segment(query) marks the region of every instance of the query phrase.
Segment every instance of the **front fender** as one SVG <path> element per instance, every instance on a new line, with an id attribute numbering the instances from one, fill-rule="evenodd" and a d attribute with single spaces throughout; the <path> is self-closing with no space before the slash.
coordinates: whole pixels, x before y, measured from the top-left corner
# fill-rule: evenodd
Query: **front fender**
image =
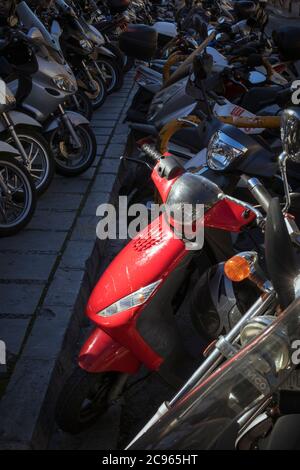
<path id="1" fill-rule="evenodd" d="M 8 144 L 5 142 L 1 141 L 0 144 L 0 155 L 10 155 L 15 157 L 19 157 L 20 155 L 18 150 L 9 144 Z"/>
<path id="2" fill-rule="evenodd" d="M 80 367 L 88 372 L 93 373 L 115 371 L 133 374 L 137 372 L 140 366 L 140 362 L 136 358 L 129 350 L 115 341 L 101 329 L 96 328 L 85 342 L 79 354 L 78 363 Z"/>
<path id="3" fill-rule="evenodd" d="M 65 113 L 69 118 L 73 125 L 76 127 L 80 125 L 90 125 L 90 122 L 82 115 L 78 113 L 71 111 L 66 111 Z M 60 118 L 55 118 L 44 128 L 44 132 L 47 133 L 51 132 L 58 128 L 60 124 Z"/>
<path id="4" fill-rule="evenodd" d="M 24 125 L 36 127 L 40 128 L 42 127 L 40 123 L 30 116 L 22 112 L 13 110 L 8 113 L 8 115 L 12 121 L 14 125 L 15 126 L 20 125 Z M 2 127 L 4 126 L 1 126 L 1 131 L 3 130 Z"/>
<path id="5" fill-rule="evenodd" d="M 97 47 L 97 58 L 102 55 L 103 56 L 109 57 L 115 59 L 116 59 L 116 57 L 114 53 L 105 47 L 103 46 L 99 46 L 101 47 Z"/>

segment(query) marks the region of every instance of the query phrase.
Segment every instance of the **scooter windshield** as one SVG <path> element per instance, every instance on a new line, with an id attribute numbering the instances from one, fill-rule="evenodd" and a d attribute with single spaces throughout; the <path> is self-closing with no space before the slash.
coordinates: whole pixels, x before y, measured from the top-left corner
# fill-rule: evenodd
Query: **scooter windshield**
<path id="1" fill-rule="evenodd" d="M 155 425 L 130 447 L 130 449 L 177 449 L 186 450 L 219 449 L 234 448 L 239 428 L 239 419 L 249 410 L 262 402 L 273 394 L 287 378 L 294 368 L 293 359 L 295 342 L 300 336 L 300 299 L 296 299 L 280 317 L 274 319 L 273 323 L 259 335 L 228 360 L 205 381 L 196 386 L 188 393 L 164 416 Z"/>

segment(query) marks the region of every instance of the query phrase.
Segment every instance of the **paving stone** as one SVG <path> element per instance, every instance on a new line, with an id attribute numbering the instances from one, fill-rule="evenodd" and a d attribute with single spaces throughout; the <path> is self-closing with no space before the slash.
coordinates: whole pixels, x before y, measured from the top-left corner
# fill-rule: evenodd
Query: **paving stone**
<path id="1" fill-rule="evenodd" d="M 89 180 L 93 179 L 93 178 L 95 174 L 95 167 L 90 167 L 87 171 L 83 172 L 85 173 L 80 176 L 84 179 Z M 95 160 L 98 161 L 101 157 L 101 153 L 100 149 L 98 152 L 98 146 L 97 149 L 97 155 Z"/>
<path id="2" fill-rule="evenodd" d="M 87 179 L 83 177 L 76 177 L 76 180 L 75 180 L 71 178 L 65 178 L 61 177 L 57 176 L 59 177 L 55 177 L 52 183 L 51 187 L 51 191 L 54 193 L 62 193 L 79 194 L 83 194 L 86 192 L 88 185 L 89 184 Z"/>
<path id="3" fill-rule="evenodd" d="M 64 341 L 69 322 L 73 312 L 72 306 L 44 305 L 36 318 L 35 322 L 26 342 L 22 355 L 25 358 L 36 358 L 45 359 L 56 358 L 62 347 L 63 341 Z M 80 286 L 76 284 L 76 288 L 80 288 Z"/>
<path id="4" fill-rule="evenodd" d="M 124 144 L 110 144 L 107 149 L 105 153 L 105 157 L 112 157 L 110 156 L 118 157 L 122 156 L 124 153 Z"/>
<path id="5" fill-rule="evenodd" d="M 126 133 L 122 134 L 114 135 L 111 140 L 111 143 L 119 144 L 123 144 L 126 143 L 128 137 L 128 133 Z"/>
<path id="6" fill-rule="evenodd" d="M 115 182 L 115 178 L 116 178 L 114 174 L 101 174 L 101 173 L 96 176 L 92 189 L 92 192 L 97 192 L 101 191 L 110 192 L 112 189 Z"/>
<path id="7" fill-rule="evenodd" d="M 98 144 L 102 145 L 107 143 L 109 140 L 109 136 L 99 135 L 97 135 L 96 138 L 97 144 Z"/>
<path id="8" fill-rule="evenodd" d="M 0 252 L 7 251 L 19 252 L 23 253 L 30 252 L 59 252 L 65 239 L 66 235 L 64 232 L 52 232 L 46 233 L 43 231 L 35 231 L 27 230 L 17 234 L 13 237 L 0 240 Z"/>
<path id="9" fill-rule="evenodd" d="M 6 348 L 7 353 L 12 354 L 16 356 L 19 354 L 23 341 L 26 331 L 30 321 L 30 319 L 12 319 L 0 318 L 0 340 L 5 342 Z"/>
<path id="10" fill-rule="evenodd" d="M 96 231 L 97 225 L 99 221 L 99 217 L 94 216 L 90 215 L 91 216 L 83 216 L 78 218 L 76 222 L 76 224 L 71 236 L 71 240 L 83 241 L 87 241 L 88 242 L 91 240 L 95 240 L 96 238 Z"/>
<path id="11" fill-rule="evenodd" d="M 104 127 L 113 128 L 114 128 L 115 124 L 115 120 L 111 120 L 100 118 L 93 118 L 92 125 L 93 128 L 96 127 L 100 126 L 104 128 Z"/>
<path id="12" fill-rule="evenodd" d="M 117 173 L 119 169 L 120 161 L 119 161 L 116 159 L 104 158 L 101 163 L 100 168 L 100 172 L 107 173 L 112 173 L 117 174 Z"/>
<path id="13" fill-rule="evenodd" d="M 78 241 L 69 241 L 69 242 L 61 260 L 60 267 L 63 269 L 67 268 L 76 269 L 84 269 L 87 261 L 91 255 L 94 246 L 94 242 L 89 243 Z M 0 286 L 0 294 L 1 292 L 1 284 Z"/>
<path id="14" fill-rule="evenodd" d="M 85 216 L 86 215 L 96 215 L 97 209 L 99 205 L 108 203 L 110 199 L 110 192 L 92 192 L 89 196 L 81 213 L 81 215 Z"/>
<path id="15" fill-rule="evenodd" d="M 11 318 L 19 316 L 29 316 L 33 314 L 39 302 L 44 286 L 42 285 L 31 285 L 33 284 L 25 285 L 18 284 L 12 283 L 7 284 L 0 284 L 0 318 L 3 316 L 8 316 Z"/>
<path id="16" fill-rule="evenodd" d="M 111 132 L 112 134 L 112 129 L 110 128 L 103 127 L 99 126 L 94 128 L 94 132 L 96 136 L 96 137 L 100 135 L 106 136 L 110 136 Z"/>
<path id="17" fill-rule="evenodd" d="M 27 229 L 42 230 L 47 232 L 52 230 L 57 231 L 68 231 L 72 225 L 75 218 L 76 213 L 73 211 L 67 212 L 47 211 L 43 211 L 37 210 L 34 215 L 30 223 L 27 227 Z"/>
<path id="18" fill-rule="evenodd" d="M 56 260 L 56 255 L 41 254 L 20 254 L 16 256 L 9 257 L 5 254 L 0 254 L 0 279 L 9 280 L 34 280 L 42 282 L 47 281 L 50 273 Z"/>
<path id="19" fill-rule="evenodd" d="M 44 301 L 44 305 L 74 306 L 77 298 L 80 286 L 85 274 L 83 270 L 75 270 L 58 268 L 51 283 Z"/>
<path id="20" fill-rule="evenodd" d="M 41 197 L 38 203 L 38 209 L 53 209 L 65 211 L 68 210 L 74 210 L 78 209 L 82 199 L 82 195 L 72 194 L 63 194 L 48 192 Z"/>
<path id="21" fill-rule="evenodd" d="M 5 394 L 0 403 L 0 432 L 1 448 L 6 449 L 30 449 L 36 425 L 47 390 L 45 384 L 49 383 L 53 369 L 53 359 L 41 359 L 23 358 L 18 362 L 11 380 Z M 41 436 L 38 436 L 37 448 L 42 449 L 46 442 L 41 442 Z"/>
<path id="22" fill-rule="evenodd" d="M 127 132 L 128 134 L 129 127 L 127 123 L 125 124 L 121 123 L 123 124 L 118 124 L 115 129 L 114 134 L 115 132 L 115 135 L 119 134 L 123 134 Z"/>

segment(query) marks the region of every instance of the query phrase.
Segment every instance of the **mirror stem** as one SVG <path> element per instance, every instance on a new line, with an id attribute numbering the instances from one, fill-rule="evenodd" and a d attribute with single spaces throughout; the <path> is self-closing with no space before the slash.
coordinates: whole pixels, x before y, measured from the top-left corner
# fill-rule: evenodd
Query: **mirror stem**
<path id="1" fill-rule="evenodd" d="M 287 212 L 291 204 L 291 201 L 289 187 L 287 176 L 286 161 L 287 163 L 288 156 L 286 152 L 282 152 L 279 157 L 278 161 L 281 174 L 283 181 L 284 189 L 286 200 L 285 207 L 284 205 L 283 212 Z"/>

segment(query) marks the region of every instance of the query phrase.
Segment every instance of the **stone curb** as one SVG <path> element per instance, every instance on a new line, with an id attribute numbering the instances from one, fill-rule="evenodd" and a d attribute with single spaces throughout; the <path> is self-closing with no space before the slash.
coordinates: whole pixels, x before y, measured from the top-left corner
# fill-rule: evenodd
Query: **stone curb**
<path id="1" fill-rule="evenodd" d="M 130 104 L 133 94 L 132 89 L 125 99 L 122 94 L 119 118 L 115 123 L 115 129 L 111 136 L 111 144 L 108 143 L 109 136 L 103 135 L 97 136 L 98 144 L 108 144 L 103 158 L 100 162 L 84 205 L 76 220 L 76 224 L 71 233 L 53 279 L 48 289 L 22 353 L 11 378 L 5 394 L 0 403 L 0 449 L 46 449 L 54 427 L 54 408 L 61 387 L 72 366 L 72 358 L 81 328 L 85 321 L 84 310 L 87 299 L 98 277 L 101 263 L 105 253 L 106 241 L 95 239 L 95 228 L 99 219 L 95 216 L 96 207 L 102 203 L 114 203 L 118 195 L 119 185 L 118 177 L 120 162 L 118 152 L 123 151 L 126 140 L 125 127 L 122 121 L 126 107 Z M 128 74 L 125 79 L 132 86 L 132 74 Z M 92 124 L 101 119 L 101 110 Z M 123 142 L 113 137 L 124 135 Z M 110 111 L 103 111 L 106 116 Z M 108 120 L 103 117 L 103 124 Z M 116 103 L 117 94 L 113 99 Z"/>

